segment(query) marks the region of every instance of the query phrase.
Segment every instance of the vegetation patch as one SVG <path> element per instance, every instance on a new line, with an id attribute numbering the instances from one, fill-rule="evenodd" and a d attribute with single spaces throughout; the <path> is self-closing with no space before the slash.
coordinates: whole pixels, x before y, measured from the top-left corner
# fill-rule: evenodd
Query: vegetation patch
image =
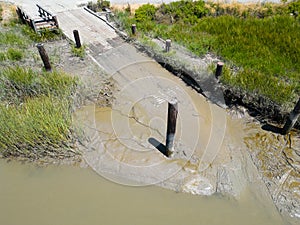
<path id="1" fill-rule="evenodd" d="M 78 83 L 78 79 L 70 76 L 61 71 L 46 72 L 42 70 L 35 70 L 25 66 L 18 66 L 16 62 L 25 59 L 25 52 L 34 47 L 37 42 L 57 40 L 62 38 L 61 32 L 43 31 L 39 34 L 35 33 L 31 28 L 21 24 L 19 24 L 15 17 L 0 26 L 0 62 L 6 61 L 1 65 L 0 77 L 0 157 L 23 157 L 34 159 L 49 157 L 57 159 L 62 158 L 71 157 L 78 153 L 75 144 L 78 136 L 72 121 L 72 114 L 74 106 L 75 93 Z M 28 64 L 24 62 L 20 65 Z M 28 61 L 32 62 L 32 58 Z"/>
<path id="2" fill-rule="evenodd" d="M 170 38 L 174 41 L 184 46 L 194 53 L 200 56 L 210 52 L 220 56 L 225 60 L 229 69 L 234 68 L 221 79 L 224 84 L 235 87 L 254 95 L 260 95 L 280 105 L 293 105 L 300 93 L 300 69 L 299 64 L 300 58 L 300 22 L 298 14 L 300 10 L 299 0 L 284 4 L 265 4 L 245 5 L 241 4 L 225 5 L 213 3 L 206 4 L 202 1 L 183 1 L 164 4 L 158 7 L 149 4 L 141 6 L 132 16 L 127 11 L 116 12 L 118 24 L 129 32 L 131 24 L 135 23 L 139 32 L 154 37 Z"/>
<path id="3" fill-rule="evenodd" d="M 30 40 L 34 41 L 35 42 L 42 42 L 59 40 L 63 38 L 63 34 L 61 30 L 60 29 L 56 30 L 49 30 L 47 29 L 41 30 L 37 33 L 30 27 L 25 25 L 21 25 L 22 29 L 22 33 L 26 36 L 30 38 Z"/>
<path id="4" fill-rule="evenodd" d="M 104 11 L 108 8 L 110 7 L 110 1 L 102 0 L 97 0 L 97 2 L 96 3 L 92 2 L 93 1 L 88 2 L 87 7 L 88 8 L 95 12 Z"/>
<path id="5" fill-rule="evenodd" d="M 86 56 L 86 50 L 85 52 L 86 47 L 85 45 L 81 45 L 80 49 L 79 47 L 78 49 L 75 44 L 72 44 L 71 46 L 71 50 L 74 56 L 82 58 L 84 58 L 85 54 Z"/>
<path id="6" fill-rule="evenodd" d="M 44 96 L 37 98 L 29 98 L 25 100 L 21 106 L 0 104 L 0 116 L 1 120 L 0 133 L 0 152 L 3 157 L 16 156 L 21 156 L 35 159 L 48 156 L 56 158 L 60 156 L 63 158 L 71 155 L 68 151 L 73 153 L 74 141 L 70 140 L 72 134 L 70 129 L 72 122 L 71 115 L 69 109 L 70 105 L 68 101 L 56 99 L 49 96 Z"/>
<path id="7" fill-rule="evenodd" d="M 77 80 L 61 72 L 54 71 L 53 73 L 43 72 L 36 72 L 30 69 L 23 68 L 19 67 L 15 68 L 10 67 L 3 70 L 0 74 L 1 85 L 0 100 L 0 116 L 1 120 L 0 131 L 0 153 L 4 156 L 22 156 L 32 158 L 65 156 L 74 151 L 73 149 L 75 140 L 73 134 L 71 111 L 72 107 L 72 99 L 76 86 Z"/>

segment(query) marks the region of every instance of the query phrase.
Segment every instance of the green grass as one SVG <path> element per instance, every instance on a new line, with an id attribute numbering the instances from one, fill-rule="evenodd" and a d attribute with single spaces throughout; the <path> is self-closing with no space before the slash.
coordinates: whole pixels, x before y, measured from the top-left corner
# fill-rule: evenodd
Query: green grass
<path id="1" fill-rule="evenodd" d="M 61 31 L 54 32 L 46 30 L 37 35 L 29 26 L 19 24 L 15 17 L 11 20 L 1 25 L 0 42 L 0 62 L 6 61 L 0 69 L 0 156 L 4 157 L 17 156 L 35 159 L 44 157 L 63 158 L 72 156 L 76 153 L 75 144 L 77 133 L 72 123 L 72 112 L 74 105 L 74 97 L 78 82 L 78 79 L 70 76 L 61 71 L 46 72 L 44 71 L 35 71 L 27 67 L 16 66 L 20 60 L 26 64 L 26 52 L 38 42 L 57 40 L 63 37 Z"/>
<path id="2" fill-rule="evenodd" d="M 7 51 L 7 58 L 12 61 L 20 61 L 23 57 L 23 51 L 21 51 L 18 49 L 13 48 L 9 48 Z"/>
<path id="3" fill-rule="evenodd" d="M 31 98 L 25 101 L 22 106 L 7 105 L 0 104 L 0 153 L 4 156 L 22 156 L 32 158 L 38 158 L 46 156 L 63 155 L 72 148 L 73 144 L 70 140 L 71 133 L 72 119 L 70 111 L 68 107 L 70 103 L 66 100 L 61 100 L 54 98 L 43 96 L 45 97 Z"/>
<path id="4" fill-rule="evenodd" d="M 0 143 L 0 154 L 5 157 L 10 156 L 22 156 L 32 158 L 38 158 L 46 156 L 54 157 L 66 155 L 71 151 L 74 144 L 72 133 L 73 131 L 71 110 L 73 102 L 72 97 L 76 88 L 77 80 L 61 72 L 54 71 L 53 73 L 45 72 L 36 72 L 25 68 L 18 67 L 14 68 L 6 68 L 0 74 Z"/>
<path id="5" fill-rule="evenodd" d="M 9 46 L 13 46 L 21 48 L 26 48 L 29 43 L 29 42 L 28 38 L 13 29 L 10 29 L 5 32 L 1 32 L 0 35 L 0 46 L 2 45 Z"/>
<path id="6" fill-rule="evenodd" d="M 194 27 L 192 32 L 201 36 L 209 36 L 206 40 L 189 41 L 182 43 L 199 55 L 209 49 L 220 55 L 226 60 L 231 62 L 241 68 L 237 74 L 227 76 L 222 79 L 225 83 L 240 87 L 253 93 L 257 93 L 263 95 L 280 104 L 293 101 L 296 96 L 300 94 L 300 64 L 300 24 L 295 21 L 295 19 L 289 16 L 277 16 L 261 19 L 253 18 L 249 18 L 245 20 L 229 16 L 223 16 L 215 18 L 209 17 L 202 20 Z M 195 50 L 194 46 L 202 46 Z"/>
<path id="7" fill-rule="evenodd" d="M 10 60 L 11 61 L 18 61 L 22 60 L 24 56 L 24 52 L 26 48 L 30 43 L 30 40 L 22 35 L 21 33 L 17 32 L 13 29 L 9 29 L 4 32 L 0 32 L 0 61 Z"/>
<path id="8" fill-rule="evenodd" d="M 244 89 L 250 93 L 257 94 L 264 96 L 279 104 L 290 103 L 294 101 L 300 93 L 300 21 L 296 14 L 289 15 L 300 8 L 299 0 L 286 5 L 270 4 L 263 4 L 260 8 L 239 10 L 238 8 L 230 8 L 222 9 L 220 5 L 216 5 L 208 7 L 201 3 L 194 3 L 190 1 L 183 1 L 176 3 L 164 4 L 157 8 L 148 5 L 144 6 L 137 10 L 135 16 L 130 16 L 125 12 L 121 12 L 117 13 L 117 20 L 119 24 L 129 31 L 131 23 L 136 23 L 139 32 L 154 37 L 170 38 L 174 41 L 184 46 L 194 53 L 200 56 L 206 53 L 211 52 L 222 57 L 229 67 L 232 65 L 239 69 L 237 73 L 229 73 L 222 78 L 222 82 Z"/>
<path id="9" fill-rule="evenodd" d="M 76 48 L 75 44 L 72 44 L 71 47 L 71 51 L 73 55 L 77 57 L 84 58 L 85 54 L 86 56 L 86 50 L 85 52 L 86 47 L 87 46 L 83 45 L 79 48 Z"/>
<path id="10" fill-rule="evenodd" d="M 22 33 L 32 41 L 37 42 L 42 42 L 59 40 L 63 38 L 63 34 L 61 30 L 55 30 L 51 31 L 46 29 L 45 30 L 41 30 L 39 33 L 35 33 L 33 29 L 30 27 L 26 25 L 21 25 L 21 27 Z M 20 26 L 19 24 L 18 26 Z"/>
<path id="11" fill-rule="evenodd" d="M 16 104 L 19 104 L 23 102 L 27 99 L 32 97 L 47 96 L 54 96 L 58 98 L 65 98 L 73 94 L 77 83 L 77 79 L 73 78 L 66 74 L 62 72 L 55 71 L 51 73 L 47 72 L 36 72 L 30 69 L 19 67 L 10 67 L 12 68 L 7 68 L 0 72 L 1 89 L 0 94 L 0 100 L 3 102 L 12 102 Z"/>

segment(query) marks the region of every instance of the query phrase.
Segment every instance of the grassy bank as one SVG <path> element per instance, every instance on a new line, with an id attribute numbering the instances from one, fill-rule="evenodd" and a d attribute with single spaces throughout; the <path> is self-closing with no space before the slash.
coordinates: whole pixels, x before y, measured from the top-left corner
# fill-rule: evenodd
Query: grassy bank
<path id="1" fill-rule="evenodd" d="M 35 72 L 30 69 L 17 67 L 7 68 L 0 72 L 1 89 L 0 94 L 0 154 L 5 157 L 10 156 L 22 156 L 32 158 L 38 158 L 48 156 L 55 157 L 68 155 L 74 146 L 74 141 L 72 122 L 72 107 L 73 99 L 71 98 L 75 90 L 77 80 L 61 72 L 55 72 L 51 73 L 45 72 Z"/>
<path id="2" fill-rule="evenodd" d="M 226 5 L 211 3 L 185 1 L 163 4 L 158 7 L 147 4 L 136 10 L 134 14 L 127 11 L 117 12 L 117 22 L 129 32 L 131 23 L 137 24 L 138 32 L 153 37 L 170 38 L 174 41 L 184 46 L 194 53 L 200 56 L 206 53 L 211 52 L 223 58 L 228 68 L 222 79 L 223 83 L 254 95 L 260 95 L 280 105 L 293 105 L 300 93 L 300 22 L 297 12 L 300 11 L 299 0 L 292 3 L 284 4 L 243 5 L 239 4 Z"/>
<path id="3" fill-rule="evenodd" d="M 46 72 L 40 69 L 40 58 L 37 58 L 35 44 L 39 42 L 56 40 L 61 38 L 61 32 L 54 33 L 46 31 L 40 34 L 36 34 L 28 27 L 19 23 L 15 17 L 10 20 L 1 22 L 0 27 L 0 64 L 1 68 L 0 73 L 0 156 L 5 157 L 24 157 L 34 159 L 46 157 L 56 158 L 64 158 L 74 156 L 74 154 L 78 154 L 75 149 L 76 136 L 72 121 L 72 113 L 74 102 L 74 95 L 78 82 L 77 78 L 72 77 L 61 71 Z"/>

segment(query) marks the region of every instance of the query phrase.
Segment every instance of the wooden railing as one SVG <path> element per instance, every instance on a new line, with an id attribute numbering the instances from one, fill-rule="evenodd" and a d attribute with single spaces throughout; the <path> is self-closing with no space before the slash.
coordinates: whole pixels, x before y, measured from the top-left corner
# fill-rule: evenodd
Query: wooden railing
<path id="1" fill-rule="evenodd" d="M 35 32 L 39 32 L 44 29 L 50 30 L 54 30 L 59 28 L 57 17 L 41 7 L 37 4 L 39 15 L 40 18 L 36 19 L 33 19 L 28 15 L 19 7 L 17 7 L 17 13 L 22 23 L 29 25 Z"/>

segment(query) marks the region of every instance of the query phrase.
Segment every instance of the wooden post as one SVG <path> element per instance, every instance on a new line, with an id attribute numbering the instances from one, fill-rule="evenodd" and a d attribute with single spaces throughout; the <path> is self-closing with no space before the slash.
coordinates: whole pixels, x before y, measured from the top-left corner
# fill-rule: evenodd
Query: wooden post
<path id="1" fill-rule="evenodd" d="M 54 22 L 56 27 L 59 28 L 58 19 L 57 21 L 57 16 L 52 16 L 52 18 Z"/>
<path id="2" fill-rule="evenodd" d="M 293 127 L 297 121 L 300 114 L 300 98 L 299 98 L 297 103 L 294 108 L 291 112 L 283 128 L 282 127 L 282 132 L 280 132 L 284 135 L 285 135 L 290 132 L 290 131 Z"/>
<path id="3" fill-rule="evenodd" d="M 37 33 L 37 28 L 35 24 L 35 21 L 32 19 L 30 19 L 30 25 L 35 32 Z"/>
<path id="4" fill-rule="evenodd" d="M 131 28 L 132 34 L 132 35 L 136 35 L 136 24 L 132 24 Z"/>
<path id="5" fill-rule="evenodd" d="M 218 62 L 217 65 L 215 76 L 217 79 L 221 76 L 222 72 L 222 70 L 224 63 L 222 62 Z"/>
<path id="6" fill-rule="evenodd" d="M 73 30 L 74 37 L 76 45 L 76 48 L 80 48 L 81 46 L 81 44 L 78 30 Z"/>
<path id="7" fill-rule="evenodd" d="M 22 14 L 22 10 L 18 7 L 17 7 L 16 11 L 18 15 L 19 18 L 24 25 L 25 21 Z"/>
<path id="8" fill-rule="evenodd" d="M 168 39 L 166 41 L 166 52 L 169 52 L 171 47 L 171 41 L 172 40 Z"/>
<path id="9" fill-rule="evenodd" d="M 173 152 L 174 151 L 173 146 L 176 129 L 177 116 L 178 112 L 178 104 L 176 98 L 174 101 L 170 102 L 168 102 L 168 112 L 167 125 L 166 144 L 166 156 L 169 157 Z"/>
<path id="10" fill-rule="evenodd" d="M 51 65 L 49 61 L 49 58 L 44 48 L 43 44 L 37 44 L 37 47 L 42 60 L 44 64 L 44 67 L 46 71 L 50 71 L 52 70 Z"/>

